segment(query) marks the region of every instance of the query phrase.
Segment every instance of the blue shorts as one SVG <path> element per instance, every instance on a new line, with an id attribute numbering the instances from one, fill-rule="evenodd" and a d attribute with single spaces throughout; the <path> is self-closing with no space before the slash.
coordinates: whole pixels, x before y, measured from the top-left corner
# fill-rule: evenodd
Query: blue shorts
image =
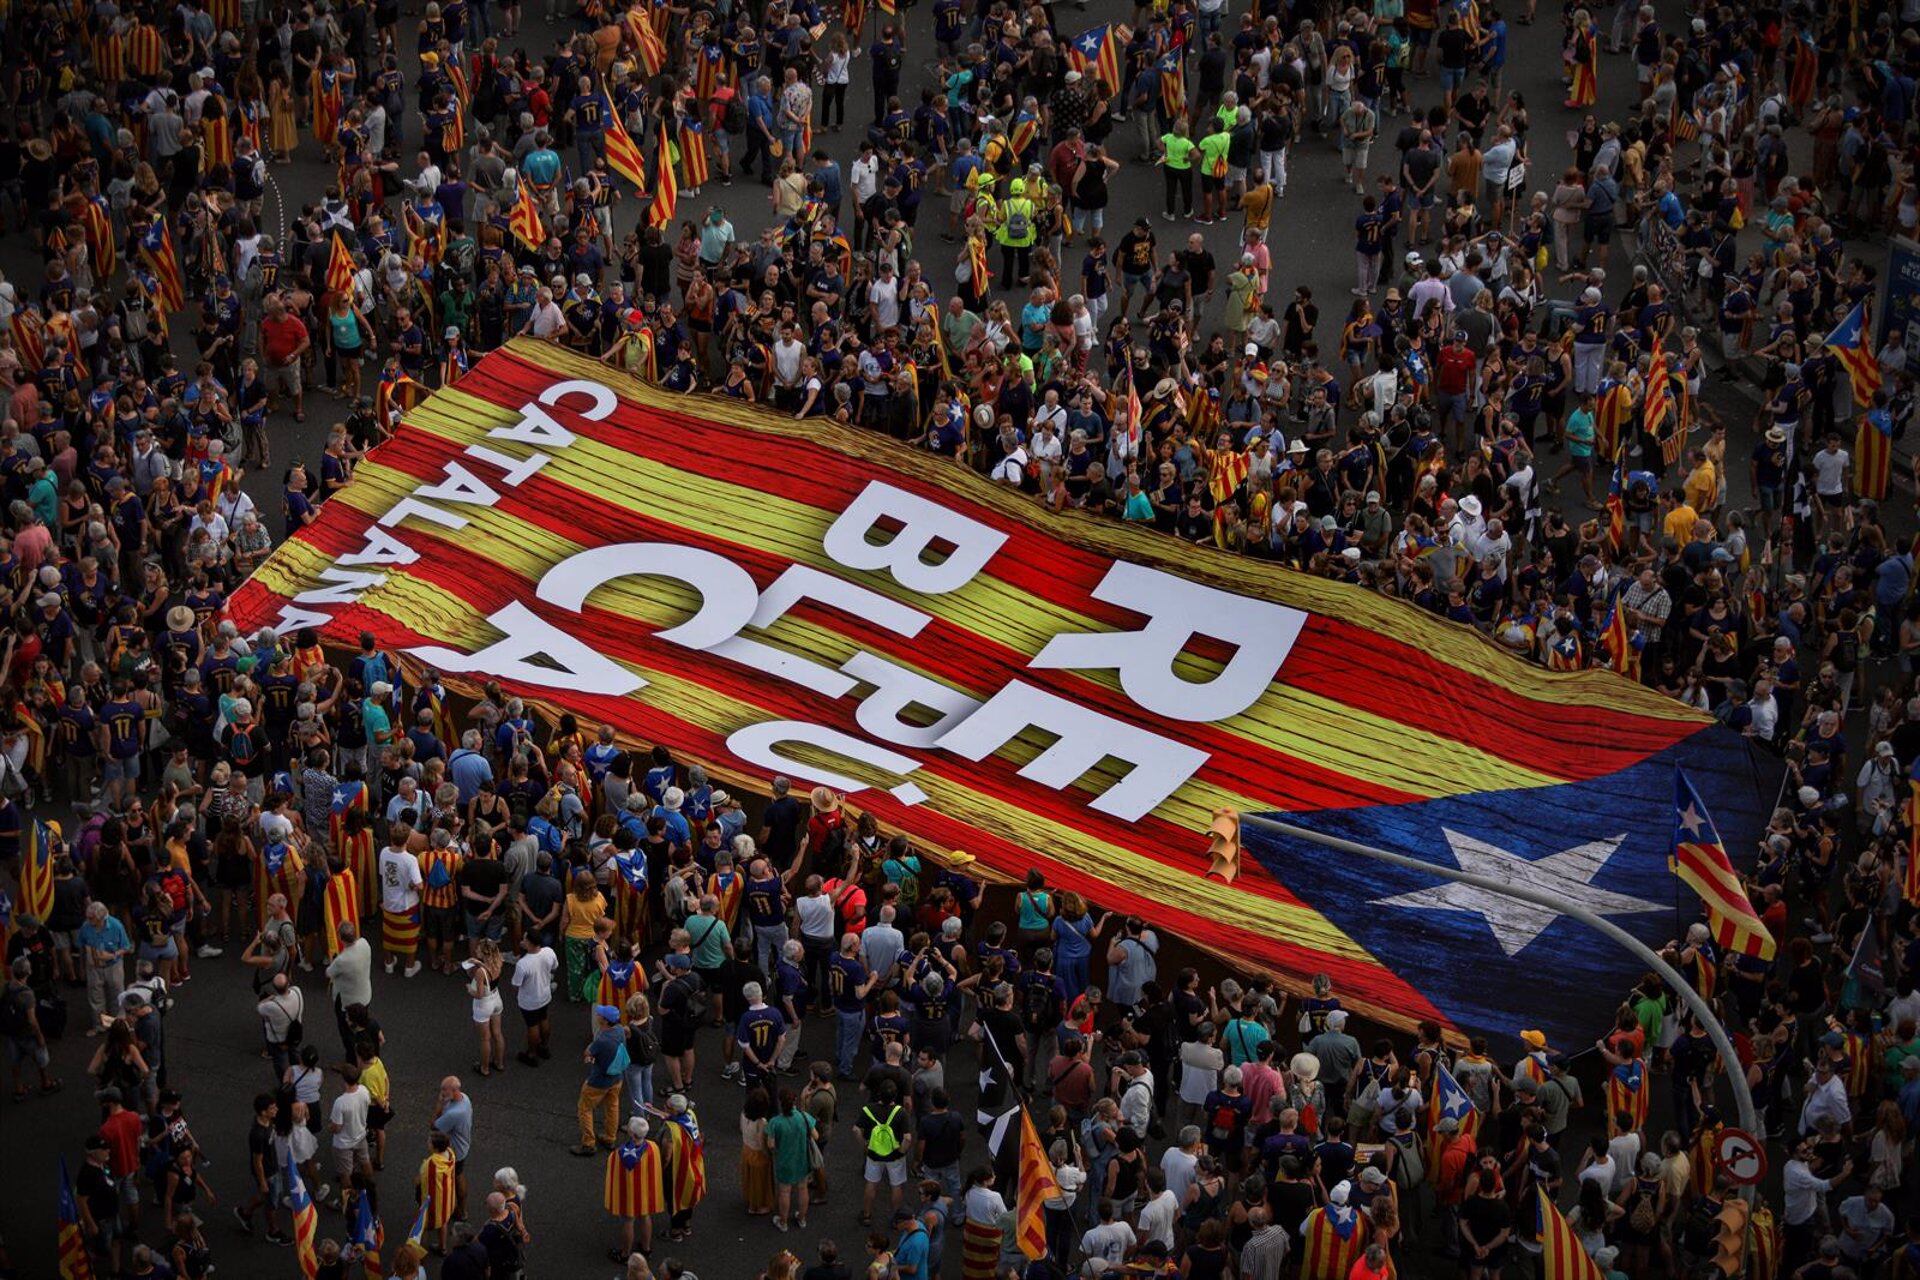
<path id="1" fill-rule="evenodd" d="M 105 759 L 103 769 L 104 780 L 108 782 L 120 781 L 137 782 L 140 777 L 140 757 L 136 755 L 131 757 L 119 758 L 110 756 Z"/>
<path id="2" fill-rule="evenodd" d="M 1443 91 L 1455 91 L 1462 85 L 1466 76 L 1466 69 L 1456 69 L 1440 68 L 1439 73 L 1440 83 Z"/>

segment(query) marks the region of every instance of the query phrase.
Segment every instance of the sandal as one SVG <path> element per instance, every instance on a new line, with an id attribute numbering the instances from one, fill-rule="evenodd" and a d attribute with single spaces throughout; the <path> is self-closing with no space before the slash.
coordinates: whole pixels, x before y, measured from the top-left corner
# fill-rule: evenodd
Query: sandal
<path id="1" fill-rule="evenodd" d="M 29 1095 L 29 1090 L 26 1086 L 22 1085 L 15 1088 L 13 1096 L 15 1103 L 24 1102 Z"/>
<path id="2" fill-rule="evenodd" d="M 492 1073 L 487 1067 L 479 1063 L 472 1064 L 472 1069 L 475 1073 L 484 1078 L 489 1077 Z"/>
<path id="3" fill-rule="evenodd" d="M 63 1083 L 58 1079 L 54 1079 L 40 1086 L 40 1093 L 44 1096 L 57 1093 L 63 1088 Z"/>

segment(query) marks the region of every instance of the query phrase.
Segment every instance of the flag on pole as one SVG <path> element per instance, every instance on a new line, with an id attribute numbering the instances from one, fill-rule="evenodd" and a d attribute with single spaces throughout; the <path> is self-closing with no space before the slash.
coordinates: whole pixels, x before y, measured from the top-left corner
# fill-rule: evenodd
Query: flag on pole
<path id="1" fill-rule="evenodd" d="M 1884 994 L 1886 986 L 1883 957 L 1877 930 L 1870 921 L 1862 931 L 1846 970 L 1841 1000 L 1844 1007 L 1862 1007 L 1876 1003 Z"/>
<path id="2" fill-rule="evenodd" d="M 1022 1128 L 1017 1199 L 1017 1241 L 1022 1253 L 1029 1259 L 1038 1259 L 1047 1253 L 1045 1201 L 1061 1194 L 1052 1166 L 1029 1112 L 1022 1106 L 1020 1114 Z"/>
<path id="3" fill-rule="evenodd" d="M 80 1214 L 73 1190 L 65 1155 L 59 1159 L 59 1190 L 57 1216 L 58 1232 L 58 1273 L 61 1280 L 92 1280 L 93 1272 L 90 1256 L 82 1228 Z"/>
<path id="4" fill-rule="evenodd" d="M 317 1245 L 317 1210 L 305 1185 L 290 1152 L 285 1163 L 284 1174 L 292 1220 L 296 1257 L 304 1280 L 316 1280 L 318 1272 Z"/>
<path id="5" fill-rule="evenodd" d="M 688 188 L 696 190 L 702 187 L 709 181 L 710 173 L 705 134 L 702 128 L 691 119 L 682 123 L 679 133 L 679 146 L 684 174 Z M 810 151 L 811 127 L 810 121 L 807 127 L 808 138 L 802 149 Z"/>
<path id="6" fill-rule="evenodd" d="M 604 140 L 605 156 L 610 167 L 628 179 L 639 190 L 645 192 L 648 188 L 643 155 L 622 121 L 617 110 L 609 111 Z"/>
<path id="7" fill-rule="evenodd" d="M 1431 1092 L 1428 1102 L 1428 1170 L 1437 1169 L 1440 1155 L 1440 1122 L 1450 1118 L 1456 1122 L 1460 1135 L 1477 1136 L 1480 1124 L 1480 1116 L 1470 1097 L 1443 1062 L 1436 1062 Z"/>
<path id="8" fill-rule="evenodd" d="M 1595 449 L 1599 457 L 1609 460 L 1618 460 L 1622 445 L 1622 431 L 1628 420 L 1631 407 L 1631 391 L 1623 382 L 1609 381 L 1603 383 L 1596 402 L 1595 425 Z"/>
<path id="9" fill-rule="evenodd" d="M 43 367 L 45 356 L 43 323 L 36 307 L 30 304 L 21 306 L 15 310 L 9 325 L 15 349 L 25 369 L 36 374 Z"/>
<path id="10" fill-rule="evenodd" d="M 326 284 L 329 291 L 335 293 L 346 293 L 351 291 L 355 272 L 355 266 L 351 253 L 338 229 L 333 232 L 331 248 L 326 273 Z"/>
<path id="11" fill-rule="evenodd" d="M 1856 485 L 1860 498 L 1884 501 L 1888 491 L 1892 467 L 1892 441 L 1895 427 L 1891 414 L 1883 405 L 1868 409 L 1862 416 L 1857 429 L 1854 462 L 1857 474 Z"/>
<path id="12" fill-rule="evenodd" d="M 1854 400 L 1862 405 L 1871 403 L 1873 394 L 1881 388 L 1882 376 L 1877 358 L 1870 346 L 1867 329 L 1866 304 L 1862 301 L 1854 306 L 1843 320 L 1824 340 L 1823 346 L 1834 354 L 1849 374 Z"/>
<path id="13" fill-rule="evenodd" d="M 379 1253 L 384 1244 L 384 1228 L 373 1209 L 373 1200 L 370 1195 L 362 1194 L 357 1198 L 355 1218 L 349 1232 L 349 1242 L 364 1251 L 367 1257 L 366 1267 L 369 1275 L 374 1274 L 379 1268 Z"/>
<path id="14" fill-rule="evenodd" d="M 1920 780 L 1910 779 L 1907 818 L 1909 826 L 1907 860 L 1903 878 L 1903 895 L 1909 906 L 1920 907 Z"/>
<path id="15" fill-rule="evenodd" d="M 82 211 L 84 236 L 98 277 L 110 277 L 115 273 L 117 266 L 117 247 L 114 236 L 111 210 L 102 196 L 85 201 Z"/>
<path id="16" fill-rule="evenodd" d="M 20 895 L 17 907 L 22 914 L 30 914 L 45 922 L 51 914 L 54 897 L 52 862 L 58 846 L 58 837 L 46 822 L 30 818 L 26 834 L 27 844 L 22 854 L 18 876 Z"/>
<path id="17" fill-rule="evenodd" d="M 1604 1275 L 1582 1244 L 1579 1237 L 1544 1190 L 1536 1191 L 1544 1269 L 1544 1280 L 1605 1280 Z"/>
<path id="18" fill-rule="evenodd" d="M 999 1110 L 1014 1088 L 1015 1073 L 999 1046 L 993 1032 L 982 1023 L 983 1043 L 990 1052 L 982 1054 L 977 1086 L 976 1124 L 985 1132 L 989 1156 L 999 1156 L 1014 1117 L 1024 1111 L 1017 1101 L 1005 1110 Z"/>
<path id="19" fill-rule="evenodd" d="M 1627 524 L 1624 500 L 1624 463 L 1616 459 L 1605 504 L 1607 513 L 1607 536 L 1610 547 L 1616 555 L 1624 551 L 1627 540 Z"/>
<path id="20" fill-rule="evenodd" d="M 509 227 L 517 239 L 531 251 L 537 251 L 545 244 L 547 233 L 534 194 L 523 176 L 519 184 L 518 199 L 510 214 Z"/>
<path id="21" fill-rule="evenodd" d="M 1069 67 L 1102 82 L 1108 94 L 1117 93 L 1121 83 L 1121 51 L 1127 37 L 1119 34 L 1127 29 L 1119 24 L 1106 24 L 1086 31 L 1072 41 L 1068 48 Z"/>
<path id="22" fill-rule="evenodd" d="M 652 201 L 647 210 L 646 221 L 648 226 L 657 228 L 669 226 L 675 217 L 678 193 L 672 158 L 672 147 L 664 123 L 658 130 L 657 182 Z"/>
<path id="23" fill-rule="evenodd" d="M 431 1192 L 423 1194 L 421 1203 L 415 1217 L 407 1229 L 406 1243 L 417 1243 L 421 1241 L 427 1228 L 429 1213 L 433 1202 Z"/>
<path id="24" fill-rule="evenodd" d="M 1128 437 L 1134 454 L 1137 458 L 1143 433 L 1144 408 L 1138 394 L 1130 362 L 1125 371 L 1126 382 L 1127 426 Z"/>
<path id="25" fill-rule="evenodd" d="M 1632 641 L 1632 634 L 1621 600 L 1622 590 L 1616 590 L 1603 625 L 1601 639 L 1611 667 L 1616 672 L 1631 679 L 1637 679 L 1639 674 L 1637 656 Z"/>
<path id="26" fill-rule="evenodd" d="M 1699 895 L 1708 912 L 1709 922 L 1715 941 L 1726 950 L 1768 961 L 1775 954 L 1775 940 L 1755 911 L 1733 867 L 1712 819 L 1683 769 L 1675 768 L 1675 821 L 1672 866 L 1676 875 Z"/>
<path id="27" fill-rule="evenodd" d="M 1668 467 L 1677 464 L 1679 451 L 1684 447 L 1685 434 L 1676 431 L 1670 435 L 1663 434 L 1663 427 L 1673 407 L 1669 359 L 1656 338 L 1653 345 L 1646 380 L 1642 411 L 1642 428 L 1646 433 L 1663 440 L 1663 456 Z"/>
<path id="28" fill-rule="evenodd" d="M 383 377 L 376 388 L 375 399 L 376 420 L 384 428 L 391 430 L 396 417 L 409 411 L 428 397 L 429 389 L 404 373 L 391 378 Z"/>
<path id="29" fill-rule="evenodd" d="M 984 238 L 978 235 L 970 235 L 966 246 L 971 284 L 977 297 L 984 298 L 991 287 L 992 277 Z"/>
<path id="30" fill-rule="evenodd" d="M 1184 77 L 1184 67 L 1181 52 L 1176 49 L 1166 54 L 1157 64 L 1160 80 L 1161 104 L 1169 119 L 1176 119 L 1185 114 L 1187 105 Z"/>
<path id="31" fill-rule="evenodd" d="M 155 276 L 159 286 L 158 297 L 164 311 L 175 314 L 185 307 L 184 281 L 180 265 L 165 217 L 161 216 L 153 219 L 140 235 L 140 252 Z"/>

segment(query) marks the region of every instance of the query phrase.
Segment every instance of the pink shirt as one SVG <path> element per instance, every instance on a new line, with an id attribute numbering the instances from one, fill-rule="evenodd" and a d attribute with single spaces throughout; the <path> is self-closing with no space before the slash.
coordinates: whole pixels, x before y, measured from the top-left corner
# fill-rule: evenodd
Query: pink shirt
<path id="1" fill-rule="evenodd" d="M 19 564 L 29 574 L 33 574 L 46 557 L 51 547 L 52 539 L 49 529 L 44 525 L 35 524 L 16 533 L 12 540 L 12 549 Z"/>
<path id="2" fill-rule="evenodd" d="M 1248 1122 L 1250 1129 L 1267 1124 L 1271 1117 L 1273 1100 L 1282 1095 L 1283 1078 L 1279 1071 L 1268 1064 L 1254 1061 L 1242 1065 L 1242 1091 L 1252 1104 Z"/>

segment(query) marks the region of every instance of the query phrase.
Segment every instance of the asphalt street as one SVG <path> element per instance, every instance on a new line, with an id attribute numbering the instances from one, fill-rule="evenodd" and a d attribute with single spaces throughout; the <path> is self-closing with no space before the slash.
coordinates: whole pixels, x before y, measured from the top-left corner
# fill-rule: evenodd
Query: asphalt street
<path id="1" fill-rule="evenodd" d="M 455 980 L 424 973 L 411 981 L 377 976 L 374 1010 L 386 1028 L 396 1109 L 383 1188 L 390 1234 L 411 1217 L 409 1179 L 421 1156 L 438 1080 L 450 1072 L 463 1074 L 476 1105 L 475 1141 L 470 1167 L 477 1188 L 502 1164 L 515 1167 L 529 1189 L 527 1212 L 535 1237 L 528 1273 L 534 1277 L 612 1275 L 603 1253 L 613 1238 L 600 1208 L 600 1162 L 569 1157 L 578 1069 L 569 1062 L 586 1037 L 586 1012 L 571 1008 L 559 1018 L 555 1061 L 534 1072 L 512 1063 L 504 1076 L 482 1081 L 467 1074 L 475 1055 L 467 1001 Z M 294 1275 L 292 1255 L 235 1233 L 224 1207 L 241 1187 L 250 1097 L 270 1084 L 252 1001 L 234 947 L 223 960 L 199 962 L 167 1025 L 172 1084 L 184 1090 L 194 1131 L 214 1159 L 209 1184 L 223 1199 L 209 1218 L 208 1234 L 223 1276 Z M 851 1142 L 840 1141 L 830 1156 L 834 1188 L 831 1205 L 814 1213 L 808 1238 L 775 1235 L 767 1221 L 744 1215 L 736 1176 L 738 1088 L 719 1078 L 718 1036 L 704 1042 L 696 1101 L 703 1114 L 712 1194 L 697 1216 L 695 1237 L 678 1254 L 705 1277 L 748 1277 L 782 1244 L 810 1258 L 815 1237 L 832 1234 L 855 1266 L 863 1260 Z M 54 1275 L 55 1156 L 77 1163 L 96 1116 L 84 1067 L 94 1043 L 74 1033 L 55 1047 L 55 1068 L 67 1087 L 56 1096 L 0 1105 L 0 1126 L 9 1156 L 0 1224 L 21 1276 Z M 1342 176 L 1334 143 L 1309 133 L 1294 150 L 1290 185 L 1274 217 L 1273 301 L 1281 306 L 1298 284 L 1310 285 L 1322 309 L 1322 345 L 1330 348 L 1353 283 L 1352 224 L 1357 199 Z M 1557 173 L 1570 156 L 1565 133 L 1575 117 L 1560 107 L 1560 27 L 1547 7 L 1538 26 L 1513 28 L 1505 87 L 1523 92 L 1533 115 L 1531 172 L 1537 177 Z M 1124 126 L 1114 132 L 1115 155 L 1127 165 L 1114 185 L 1108 235 L 1114 240 L 1137 215 L 1150 214 L 1164 249 L 1197 230 L 1224 268 L 1240 237 L 1239 217 L 1209 227 L 1169 224 L 1159 218 L 1161 182 L 1140 153 L 1137 132 Z M 314 395 L 304 425 L 281 413 L 270 424 L 275 466 L 244 481 L 277 533 L 282 464 L 319 455 L 327 426 L 344 412 L 339 400 Z M 273 191 L 289 213 L 319 198 L 332 173 L 309 138 L 292 164 L 272 169 Z M 755 183 L 715 184 L 699 200 L 723 208 L 747 240 L 771 217 L 764 189 Z M 1635 93 L 1626 59 L 1608 58 L 1602 68 L 1600 117 L 1624 113 Z M 917 95 L 932 54 L 925 13 L 908 10 L 907 95 Z M 955 248 L 924 227 L 915 250 L 939 292 L 951 287 Z M 1082 10 L 1061 5 L 1057 17 L 1063 37 L 1129 12 L 1113 0 Z M 25 242 L 16 236 L 0 243 L 0 262 L 15 281 L 36 281 L 38 265 Z M 948 1070 L 962 1114 L 972 1113 L 973 1050 L 960 1048 Z M 846 130 L 817 137 L 845 168 L 856 154 L 861 132 L 850 123 Z M 864 65 L 857 61 L 849 115 L 861 121 L 870 102 Z M 531 4 L 521 44 L 540 52 L 550 32 Z M 1401 122 L 1383 118 L 1373 165 L 1393 164 L 1392 137 Z M 325 1008 L 325 986 L 313 974 L 304 978 L 310 1009 Z M 1416 106 L 1435 102 L 1439 86 L 1431 77 L 1414 82 Z M 617 236 L 637 217 L 634 201 L 616 210 Z M 337 1049 L 325 1018 L 308 1020 L 327 1049 Z M 340 1217 L 322 1214 L 322 1235 L 343 1236 Z M 825 1049 L 825 1028 L 808 1027 L 807 1048 Z M 958 1274 L 958 1231 L 950 1239 L 947 1274 Z M 402 33 L 409 33 L 422 5 L 410 1 Z M 1064 268 L 1077 277 L 1080 252 L 1070 247 Z M 267 226 L 283 231 L 285 219 L 269 204 Z M 145 1238 L 158 1237 L 150 1215 Z"/>

